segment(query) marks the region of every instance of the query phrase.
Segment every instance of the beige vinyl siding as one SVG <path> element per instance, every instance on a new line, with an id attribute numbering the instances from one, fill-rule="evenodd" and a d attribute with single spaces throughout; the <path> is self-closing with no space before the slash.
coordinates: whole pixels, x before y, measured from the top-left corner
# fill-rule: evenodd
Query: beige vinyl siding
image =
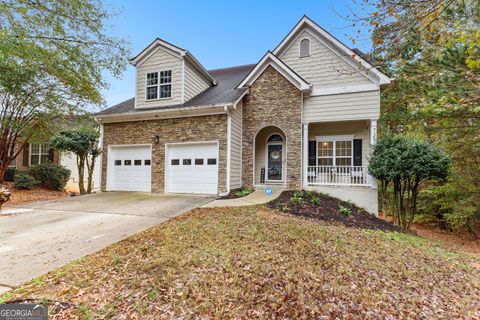
<path id="1" fill-rule="evenodd" d="M 62 154 L 59 161 L 61 165 L 62 165 L 71 171 L 70 177 L 66 185 L 66 189 L 71 192 L 79 192 L 79 181 L 78 168 L 77 163 L 76 156 L 72 154 Z M 98 157 L 95 162 L 93 177 L 93 190 L 100 190 L 100 157 Z M 84 186 L 87 187 L 87 179 L 88 175 L 87 168 L 85 168 L 84 173 Z"/>
<path id="2" fill-rule="evenodd" d="M 280 59 L 308 82 L 312 84 L 314 89 L 320 89 L 330 87 L 348 86 L 366 84 L 371 84 L 371 81 L 343 59 L 350 59 L 350 57 L 341 57 L 338 55 L 344 53 L 337 53 L 333 51 L 321 42 L 309 32 L 307 28 L 296 37 L 286 51 L 280 54 Z M 310 56 L 299 58 L 299 51 L 300 41 L 307 37 L 310 41 Z"/>
<path id="3" fill-rule="evenodd" d="M 336 121 L 349 120 L 372 119 L 378 119 L 380 114 L 380 94 L 379 90 L 374 91 L 351 93 L 307 97 L 304 99 L 303 122 L 319 122 Z"/>
<path id="4" fill-rule="evenodd" d="M 184 98 L 186 102 L 203 91 L 210 87 L 210 83 L 206 80 L 204 78 L 189 62 L 185 62 L 185 71 Z"/>
<path id="5" fill-rule="evenodd" d="M 229 114 L 231 118 L 231 144 L 230 167 L 230 189 L 240 188 L 242 185 L 242 117 L 243 105 L 241 101 L 237 105 L 237 110 L 231 110 Z"/>
<path id="6" fill-rule="evenodd" d="M 370 130 L 369 121 L 363 120 L 365 121 L 353 121 L 337 122 L 321 123 L 309 124 L 308 131 L 309 140 L 314 140 L 318 136 L 345 135 L 354 135 L 354 139 L 362 139 L 362 166 L 367 166 L 370 158 Z"/>
<path id="7" fill-rule="evenodd" d="M 136 73 L 137 80 L 136 81 L 136 108 L 145 108 L 179 104 L 183 103 L 182 98 L 182 66 L 183 62 L 181 57 L 175 53 L 167 51 L 169 49 L 158 48 L 154 53 L 139 65 L 137 66 Z M 172 94 L 171 98 L 152 100 L 146 100 L 146 75 L 150 72 L 156 72 L 165 71 L 167 70 L 172 70 Z"/>

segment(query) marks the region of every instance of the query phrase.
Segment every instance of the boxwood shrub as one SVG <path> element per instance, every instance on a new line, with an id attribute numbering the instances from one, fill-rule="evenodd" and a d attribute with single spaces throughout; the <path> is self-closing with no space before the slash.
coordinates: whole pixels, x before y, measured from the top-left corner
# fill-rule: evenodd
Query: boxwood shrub
<path id="1" fill-rule="evenodd" d="M 55 190 L 63 190 L 70 176 L 71 171 L 62 166 L 48 162 L 48 163 L 41 164 L 30 169 L 30 172 L 39 183 L 44 187 L 49 188 Z"/>
<path id="2" fill-rule="evenodd" d="M 14 180 L 13 178 L 14 183 L 14 187 L 20 189 L 31 189 L 38 183 L 34 177 L 29 172 L 23 171 L 18 171 L 14 176 Z"/>

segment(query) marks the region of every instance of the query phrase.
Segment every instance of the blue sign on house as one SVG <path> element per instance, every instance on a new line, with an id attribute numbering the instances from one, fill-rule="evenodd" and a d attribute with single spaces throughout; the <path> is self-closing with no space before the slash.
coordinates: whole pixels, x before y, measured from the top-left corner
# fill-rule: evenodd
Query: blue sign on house
<path id="1" fill-rule="evenodd" d="M 273 191 L 271 191 L 273 190 L 269 187 L 264 190 L 264 191 L 266 195 L 271 196 Z"/>

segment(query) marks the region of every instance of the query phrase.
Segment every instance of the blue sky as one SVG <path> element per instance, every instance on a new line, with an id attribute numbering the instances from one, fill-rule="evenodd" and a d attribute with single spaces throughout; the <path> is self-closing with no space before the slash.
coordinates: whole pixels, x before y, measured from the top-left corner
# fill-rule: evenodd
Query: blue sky
<path id="1" fill-rule="evenodd" d="M 304 14 L 308 16 L 349 46 L 353 46 L 349 36 L 356 31 L 343 17 L 347 15 L 352 5 L 352 0 L 328 0 L 254 1 L 250 0 L 234 1 L 185 1 L 108 0 L 106 5 L 118 11 L 118 15 L 109 22 L 111 33 L 129 40 L 133 55 L 136 55 L 157 37 L 161 38 L 193 53 L 206 69 L 213 69 L 257 62 L 267 50 L 273 50 Z M 135 75 L 133 66 L 129 65 L 121 80 L 106 76 L 111 88 L 102 92 L 108 107 L 134 96 Z M 371 47 L 367 41 L 354 45 L 366 51 Z"/>

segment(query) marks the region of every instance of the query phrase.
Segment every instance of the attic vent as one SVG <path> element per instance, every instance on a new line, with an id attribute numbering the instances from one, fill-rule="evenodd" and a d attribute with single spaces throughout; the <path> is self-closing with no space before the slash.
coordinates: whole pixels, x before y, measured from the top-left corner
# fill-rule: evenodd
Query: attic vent
<path id="1" fill-rule="evenodd" d="M 305 38 L 300 41 L 300 57 L 306 57 L 310 56 L 310 40 L 306 38 Z"/>

